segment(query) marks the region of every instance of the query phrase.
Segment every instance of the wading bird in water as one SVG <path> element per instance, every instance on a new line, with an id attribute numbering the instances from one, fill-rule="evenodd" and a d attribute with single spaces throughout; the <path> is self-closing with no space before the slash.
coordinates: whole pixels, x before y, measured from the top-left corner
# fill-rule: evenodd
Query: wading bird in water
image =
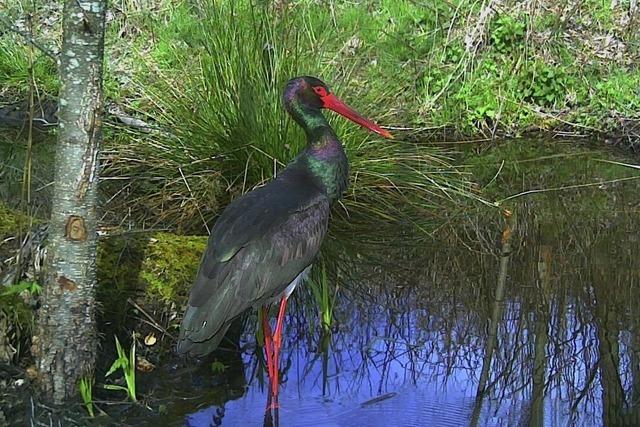
<path id="1" fill-rule="evenodd" d="M 364 118 L 337 98 L 321 80 L 307 76 L 288 80 L 284 92 L 284 103 L 287 111 L 304 130 L 307 138 L 306 148 L 271 182 L 248 193 L 229 204 L 214 225 L 193 286 L 180 330 L 177 353 L 204 356 L 216 349 L 233 320 L 248 308 L 264 305 L 263 325 L 265 340 L 265 350 L 272 394 L 277 400 L 279 358 L 287 299 L 299 283 L 304 280 L 319 250 L 327 230 L 331 206 L 341 195 L 348 185 L 348 161 L 340 141 L 322 113 L 321 109 L 329 109 L 386 138 L 392 138 L 391 134 L 374 123 Z M 267 317 L 269 304 L 280 299 L 280 307 L 273 335 Z"/>

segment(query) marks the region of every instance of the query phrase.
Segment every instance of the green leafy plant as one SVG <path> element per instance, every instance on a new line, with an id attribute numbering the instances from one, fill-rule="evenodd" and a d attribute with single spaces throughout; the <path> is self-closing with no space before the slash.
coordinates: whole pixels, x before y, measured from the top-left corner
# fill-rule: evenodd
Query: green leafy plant
<path id="1" fill-rule="evenodd" d="M 464 59 L 465 52 L 464 47 L 460 44 L 451 44 L 446 46 L 444 57 L 444 62 L 451 64 L 457 64 Z"/>
<path id="2" fill-rule="evenodd" d="M 477 105 L 473 110 L 470 115 L 470 119 L 473 124 L 479 127 L 483 124 L 489 127 L 492 126 L 497 114 L 496 107 L 495 105 Z"/>
<path id="3" fill-rule="evenodd" d="M 500 106 L 500 99 L 494 94 L 499 84 L 499 77 L 495 75 L 492 67 L 496 64 L 491 61 L 487 61 L 487 65 L 483 64 L 476 72 L 480 76 L 462 86 L 460 90 L 456 93 L 454 98 L 461 106 L 460 111 L 464 112 L 464 122 L 469 129 L 491 129 L 494 125 Z"/>
<path id="4" fill-rule="evenodd" d="M 450 84 L 451 77 L 450 73 L 447 69 L 440 67 L 434 67 L 428 69 L 422 79 L 422 84 L 426 92 L 426 96 L 435 96 L 437 95 Z"/>
<path id="5" fill-rule="evenodd" d="M 589 100 L 594 110 L 609 113 L 612 111 L 616 111 L 625 115 L 633 116 L 640 108 L 640 75 L 634 75 L 630 73 L 622 72 L 615 72 L 604 78 L 600 78 L 593 82 L 590 89 L 591 95 Z"/>
<path id="6" fill-rule="evenodd" d="M 509 15 L 501 15 L 497 17 L 493 23 L 491 33 L 491 41 L 496 50 L 502 53 L 506 53 L 511 52 L 522 46 L 524 41 L 526 30 L 526 24 L 517 18 Z"/>
<path id="7" fill-rule="evenodd" d="M 94 412 L 93 395 L 93 391 L 94 377 L 82 377 L 79 382 L 79 391 L 85 405 L 90 416 L 93 417 L 95 416 Z"/>
<path id="8" fill-rule="evenodd" d="M 32 295 L 38 295 L 42 293 L 42 288 L 37 282 L 31 281 L 22 281 L 14 285 L 6 287 L 0 294 L 0 296 L 5 296 L 18 295 L 25 291 Z"/>
<path id="9" fill-rule="evenodd" d="M 520 81 L 520 87 L 523 100 L 541 106 L 549 107 L 562 105 L 565 101 L 565 94 L 570 86 L 571 80 L 562 67 L 539 63 L 535 63 L 532 67 L 527 70 Z"/>
<path id="10" fill-rule="evenodd" d="M 125 379 L 126 387 L 113 384 L 108 384 L 104 386 L 106 389 L 113 390 L 122 390 L 127 392 L 129 398 L 133 401 L 137 401 L 136 394 L 136 382 L 135 378 L 136 364 L 136 352 L 135 337 L 132 341 L 130 352 L 128 356 L 116 336 L 115 338 L 116 348 L 118 356 L 107 373 L 104 376 L 107 377 L 114 373 L 116 370 L 121 369 Z"/>
<path id="11" fill-rule="evenodd" d="M 218 360 L 214 360 L 211 364 L 211 370 L 213 374 L 221 374 L 225 372 L 227 369 L 229 367 L 222 362 Z"/>

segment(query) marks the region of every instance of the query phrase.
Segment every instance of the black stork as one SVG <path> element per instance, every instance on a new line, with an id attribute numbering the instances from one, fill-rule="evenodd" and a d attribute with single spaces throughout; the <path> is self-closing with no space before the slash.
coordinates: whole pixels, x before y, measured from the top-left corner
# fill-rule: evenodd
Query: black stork
<path id="1" fill-rule="evenodd" d="M 392 138 L 391 134 L 374 123 L 364 118 L 337 98 L 321 80 L 306 76 L 288 80 L 284 90 L 284 103 L 287 111 L 304 130 L 307 138 L 306 148 L 271 182 L 240 197 L 227 206 L 212 229 L 189 300 L 181 326 L 176 352 L 196 356 L 204 356 L 216 349 L 229 327 L 232 320 L 251 307 L 265 306 L 263 321 L 266 355 L 272 393 L 277 397 L 279 355 L 287 300 L 295 288 L 306 276 L 319 250 L 327 230 L 331 206 L 341 195 L 348 185 L 348 161 L 340 141 L 322 113 L 321 109 L 329 109 L 386 138 Z M 267 320 L 268 306 L 279 298 L 281 302 L 274 335 Z"/>

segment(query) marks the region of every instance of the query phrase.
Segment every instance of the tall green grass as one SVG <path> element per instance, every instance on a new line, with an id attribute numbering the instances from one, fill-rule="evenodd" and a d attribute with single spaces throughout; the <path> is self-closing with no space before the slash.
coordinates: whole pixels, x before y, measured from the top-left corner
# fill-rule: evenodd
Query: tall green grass
<path id="1" fill-rule="evenodd" d="M 308 283 L 313 295 L 318 311 L 318 316 L 320 321 L 321 327 L 324 332 L 330 332 L 333 322 L 333 310 L 335 303 L 338 290 L 337 286 L 332 287 L 328 276 L 327 269 L 323 263 L 320 263 L 320 271 L 316 274 L 314 278 L 309 279 Z"/>
<path id="2" fill-rule="evenodd" d="M 128 206 L 139 215 L 153 216 L 157 225 L 199 229 L 232 199 L 268 181 L 301 150 L 305 142 L 303 132 L 289 119 L 282 105 L 282 90 L 286 80 L 299 75 L 316 75 L 333 87 L 336 93 L 364 115 L 376 119 L 383 114 L 398 88 L 366 82 L 352 72 L 360 58 L 341 55 L 340 48 L 352 37 L 335 26 L 329 13 L 319 12 L 312 3 L 301 2 L 281 10 L 255 5 L 248 1 L 222 2 L 200 0 L 177 10 L 154 50 L 149 55 L 145 84 L 140 84 L 141 102 L 149 107 L 149 118 L 160 130 L 149 135 L 138 135 L 116 146 L 106 173 L 130 177 Z M 458 203 L 460 195 L 469 195 L 466 178 L 450 166 L 437 148 L 398 141 L 390 142 L 373 137 L 349 122 L 332 116 L 331 120 L 343 142 L 351 164 L 351 187 L 335 210 L 334 233 L 341 241 L 346 233 L 359 240 L 373 238 L 372 225 L 378 232 L 403 224 L 427 231 L 443 205 Z M 368 104 L 363 104 L 354 96 L 367 91 Z"/>
<path id="3" fill-rule="evenodd" d="M 3 101 L 12 100 L 21 92 L 27 92 L 31 80 L 38 87 L 39 91 L 38 95 L 53 97 L 57 95 L 59 85 L 56 65 L 53 60 L 25 42 L 20 36 L 8 32 L 0 35 L 0 94 Z M 0 28 L 2 28 L 2 22 L 0 22 Z"/>

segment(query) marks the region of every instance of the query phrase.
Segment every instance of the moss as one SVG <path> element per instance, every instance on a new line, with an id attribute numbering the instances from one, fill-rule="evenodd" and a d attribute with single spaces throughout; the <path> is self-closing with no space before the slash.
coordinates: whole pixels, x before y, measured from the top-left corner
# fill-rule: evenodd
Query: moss
<path id="1" fill-rule="evenodd" d="M 125 314 L 126 308 L 122 303 L 129 297 L 144 295 L 146 300 L 180 304 L 185 300 L 197 271 L 201 256 L 206 246 L 207 236 L 183 236 L 167 233 L 156 233 L 150 237 L 146 235 L 133 238 L 129 237 L 114 237 L 100 242 L 98 249 L 98 279 L 100 286 L 100 298 L 103 304 L 104 312 L 119 318 L 118 313 Z"/>
<path id="2" fill-rule="evenodd" d="M 206 246 L 207 237 L 199 236 L 179 236 L 167 233 L 158 233 L 150 240 L 142 266 L 140 277 L 146 286 L 146 294 L 166 302 L 172 302 L 186 297 L 196 275 L 200 260 Z"/>
<path id="3" fill-rule="evenodd" d="M 139 235 L 134 238 L 118 236 L 99 241 L 97 251 L 97 268 L 98 284 L 124 290 L 127 289 L 136 289 L 140 288 L 139 281 L 140 266 L 144 257 L 148 236 Z"/>

